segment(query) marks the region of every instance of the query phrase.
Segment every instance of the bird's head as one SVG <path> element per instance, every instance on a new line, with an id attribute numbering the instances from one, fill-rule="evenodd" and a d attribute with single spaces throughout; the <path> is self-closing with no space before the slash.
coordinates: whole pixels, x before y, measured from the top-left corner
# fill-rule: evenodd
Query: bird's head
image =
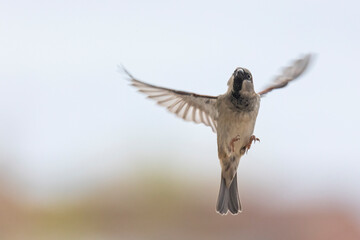
<path id="1" fill-rule="evenodd" d="M 235 97 L 239 96 L 241 92 L 245 93 L 246 92 L 254 92 L 254 88 L 252 75 L 248 69 L 239 67 L 237 68 L 236 68 L 230 79 L 228 83 L 229 89 L 231 92 Z"/>

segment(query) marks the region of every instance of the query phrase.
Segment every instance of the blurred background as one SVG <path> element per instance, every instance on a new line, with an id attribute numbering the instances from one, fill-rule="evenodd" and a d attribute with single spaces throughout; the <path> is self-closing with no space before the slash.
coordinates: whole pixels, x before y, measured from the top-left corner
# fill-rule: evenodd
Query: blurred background
<path id="1" fill-rule="evenodd" d="M 0 1 L 0 239 L 220 239 L 360 239 L 360 168 L 358 92 L 360 88 L 359 74 L 360 36 L 359 2 L 346 0 L 341 2 L 320 0 L 314 1 L 225 1 L 219 2 L 197 1 L 20 1 Z M 227 80 L 237 66 L 247 67 L 252 72 L 256 89 L 261 90 L 294 59 L 310 52 L 315 54 L 315 59 L 306 74 L 286 88 L 272 92 L 263 98 L 254 134 L 261 139 L 241 161 L 238 172 L 239 189 L 244 211 L 236 216 L 220 216 L 214 212 L 220 181 L 220 168 L 217 156 L 216 136 L 208 127 L 185 122 L 157 106 L 135 91 L 117 70 L 117 64 L 124 64 L 133 75 L 142 80 L 156 85 L 203 94 L 216 95 L 225 93 Z"/>

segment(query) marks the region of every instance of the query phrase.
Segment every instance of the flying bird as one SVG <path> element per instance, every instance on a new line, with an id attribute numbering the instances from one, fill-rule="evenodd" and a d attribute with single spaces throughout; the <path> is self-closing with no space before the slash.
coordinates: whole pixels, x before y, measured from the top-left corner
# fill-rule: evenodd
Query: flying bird
<path id="1" fill-rule="evenodd" d="M 167 108 L 170 112 L 187 121 L 192 121 L 196 123 L 202 123 L 210 127 L 217 134 L 218 156 L 221 167 L 221 180 L 219 193 L 216 206 L 216 211 L 221 214 L 227 214 L 229 210 L 233 214 L 239 213 L 242 209 L 239 197 L 237 183 L 237 170 L 240 159 L 250 148 L 253 142 L 260 141 L 253 133 L 259 109 L 261 97 L 273 90 L 285 87 L 290 82 L 299 77 L 307 68 L 312 55 L 308 54 L 297 60 L 283 70 L 281 75 L 277 76 L 271 84 L 263 90 L 259 92 L 255 92 L 252 74 L 248 69 L 241 67 L 236 68 L 227 83 L 228 89 L 226 93 L 218 96 L 199 95 L 194 93 L 170 89 L 149 84 L 136 79 L 123 66 L 123 70 L 128 76 L 132 86 L 136 87 L 138 91 L 145 94 L 151 99 L 155 100 L 158 104 Z"/>

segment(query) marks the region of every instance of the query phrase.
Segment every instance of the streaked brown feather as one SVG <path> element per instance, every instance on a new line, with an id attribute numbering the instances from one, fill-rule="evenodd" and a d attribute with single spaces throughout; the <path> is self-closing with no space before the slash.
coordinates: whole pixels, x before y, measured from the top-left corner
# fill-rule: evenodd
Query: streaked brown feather
<path id="1" fill-rule="evenodd" d="M 306 70 L 309 65 L 311 59 L 311 55 L 309 54 L 307 55 L 306 55 L 302 58 L 298 59 L 290 66 L 286 67 L 283 71 L 281 75 L 277 76 L 271 85 L 270 85 L 265 89 L 259 92 L 257 93 L 262 96 L 275 89 L 283 88 L 284 87 L 288 85 L 288 83 L 296 79 Z"/>
<path id="2" fill-rule="evenodd" d="M 215 133 L 216 131 L 217 123 L 216 121 L 218 112 L 216 106 L 217 97 L 213 96 L 195 94 L 190 92 L 180 91 L 162 87 L 157 86 L 140 81 L 135 78 L 122 66 L 122 70 L 126 73 L 129 78 L 131 85 L 137 88 L 139 92 L 146 94 L 149 98 L 155 100 L 158 104 L 167 108 L 171 112 L 175 114 L 179 117 L 187 121 L 192 121 L 196 123 L 202 123 L 207 126 L 210 126 Z"/>

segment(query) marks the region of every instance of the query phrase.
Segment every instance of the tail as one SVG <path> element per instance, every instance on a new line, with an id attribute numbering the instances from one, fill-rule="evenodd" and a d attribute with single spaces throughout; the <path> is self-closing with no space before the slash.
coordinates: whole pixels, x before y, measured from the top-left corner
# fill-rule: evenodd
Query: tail
<path id="1" fill-rule="evenodd" d="M 229 188 L 226 187 L 225 179 L 221 176 L 221 183 L 216 207 L 216 211 L 221 214 L 225 214 L 229 211 L 233 214 L 237 214 L 242 211 L 241 210 L 241 205 L 238 193 L 237 180 L 237 173 L 236 173 L 231 184 Z"/>

